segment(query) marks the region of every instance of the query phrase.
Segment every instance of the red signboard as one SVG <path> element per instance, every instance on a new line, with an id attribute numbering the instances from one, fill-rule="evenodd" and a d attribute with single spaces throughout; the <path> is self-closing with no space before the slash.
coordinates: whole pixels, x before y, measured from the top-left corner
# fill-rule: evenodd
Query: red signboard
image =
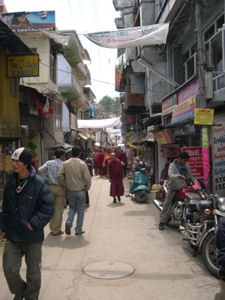
<path id="1" fill-rule="evenodd" d="M 188 152 L 190 159 L 187 164 L 191 167 L 190 168 L 193 176 L 198 179 L 202 181 L 207 187 L 208 183 L 208 180 L 210 168 L 209 154 L 209 150 L 208 147 L 184 147 L 180 150 L 183 151 Z"/>

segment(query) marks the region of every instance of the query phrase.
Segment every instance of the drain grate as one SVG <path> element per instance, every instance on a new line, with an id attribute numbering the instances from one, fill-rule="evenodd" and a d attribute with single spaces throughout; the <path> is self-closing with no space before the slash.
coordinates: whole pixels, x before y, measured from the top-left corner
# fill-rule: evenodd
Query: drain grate
<path id="1" fill-rule="evenodd" d="M 83 269 L 85 274 L 91 277 L 102 279 L 116 279 L 125 277 L 130 275 L 134 273 L 134 268 L 130 265 L 125 263 L 117 262 L 103 261 L 99 261 L 101 262 L 96 262 L 88 265 Z"/>

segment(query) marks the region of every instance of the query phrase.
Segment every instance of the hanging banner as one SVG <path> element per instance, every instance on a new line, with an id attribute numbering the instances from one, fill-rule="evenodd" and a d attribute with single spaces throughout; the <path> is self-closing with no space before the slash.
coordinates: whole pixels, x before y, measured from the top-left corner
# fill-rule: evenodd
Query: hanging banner
<path id="1" fill-rule="evenodd" d="M 154 25 L 136 27 L 123 29 L 115 31 L 100 32 L 85 34 L 86 37 L 94 43 L 100 46 L 108 48 L 125 48 L 142 46 L 149 45 L 165 44 L 166 42 L 169 27 L 169 23 L 165 23 L 163 24 L 152 24 Z"/>
<path id="2" fill-rule="evenodd" d="M 100 128 L 111 128 L 115 127 L 119 128 L 121 126 L 121 122 L 120 117 L 115 117 L 117 118 L 100 119 L 90 120 L 78 120 L 78 128 Z"/>
<path id="3" fill-rule="evenodd" d="M 214 110 L 213 109 L 209 109 L 195 108 L 194 113 L 194 124 L 203 125 L 212 125 L 213 123 L 214 114 Z"/>

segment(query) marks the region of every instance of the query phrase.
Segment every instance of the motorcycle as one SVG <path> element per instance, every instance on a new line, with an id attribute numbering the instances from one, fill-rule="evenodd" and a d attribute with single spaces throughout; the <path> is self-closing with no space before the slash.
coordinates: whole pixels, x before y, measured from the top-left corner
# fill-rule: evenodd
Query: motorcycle
<path id="1" fill-rule="evenodd" d="M 202 188 L 198 180 L 194 178 L 188 181 L 187 180 L 187 185 L 183 187 L 178 191 L 176 193 L 173 199 L 172 204 L 172 209 L 171 220 L 176 221 L 180 221 L 181 223 L 180 230 L 184 230 L 185 218 L 185 210 L 186 204 L 189 200 L 189 198 L 194 197 L 199 201 L 206 198 L 206 194 L 204 190 Z M 168 192 L 168 180 L 165 180 L 162 185 L 161 187 L 160 194 L 160 200 L 155 199 L 154 201 L 153 199 L 154 204 L 161 210 L 163 209 L 163 204 L 165 200 L 166 196 Z"/>
<path id="2" fill-rule="evenodd" d="M 132 195 L 135 201 L 141 203 L 146 203 L 148 199 L 148 195 L 150 191 L 150 189 L 148 185 L 149 179 L 149 177 L 147 173 L 146 174 L 145 166 L 141 165 L 136 169 L 135 173 L 134 171 L 133 179 L 130 183 L 130 192 Z"/>
<path id="3" fill-rule="evenodd" d="M 183 232 L 185 237 L 184 239 L 188 241 L 191 247 L 195 249 L 196 253 L 199 252 L 205 266 L 208 271 L 213 275 L 217 276 L 219 270 L 217 260 L 217 250 L 215 244 L 215 235 L 218 224 L 223 217 L 225 217 L 225 197 L 221 197 L 218 195 L 209 195 L 206 199 L 200 200 L 196 197 L 190 196 L 186 204 L 185 215 L 185 231 Z"/>

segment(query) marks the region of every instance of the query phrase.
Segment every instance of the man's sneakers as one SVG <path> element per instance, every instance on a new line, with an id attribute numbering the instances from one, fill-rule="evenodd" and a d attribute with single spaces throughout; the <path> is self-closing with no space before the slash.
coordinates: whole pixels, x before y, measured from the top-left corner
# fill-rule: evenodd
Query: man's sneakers
<path id="1" fill-rule="evenodd" d="M 81 235 L 85 233 L 85 231 L 80 231 L 82 232 L 76 232 L 75 235 Z"/>
<path id="2" fill-rule="evenodd" d="M 159 230 L 164 230 L 164 223 L 161 223 L 160 221 L 159 226 Z"/>
<path id="3" fill-rule="evenodd" d="M 70 223 L 67 222 L 65 225 L 65 233 L 68 235 L 72 234 L 71 233 L 71 227 Z"/>
<path id="4" fill-rule="evenodd" d="M 56 236 L 61 235 L 65 232 L 62 231 L 60 231 L 55 233 L 51 232 L 52 236 Z"/>

